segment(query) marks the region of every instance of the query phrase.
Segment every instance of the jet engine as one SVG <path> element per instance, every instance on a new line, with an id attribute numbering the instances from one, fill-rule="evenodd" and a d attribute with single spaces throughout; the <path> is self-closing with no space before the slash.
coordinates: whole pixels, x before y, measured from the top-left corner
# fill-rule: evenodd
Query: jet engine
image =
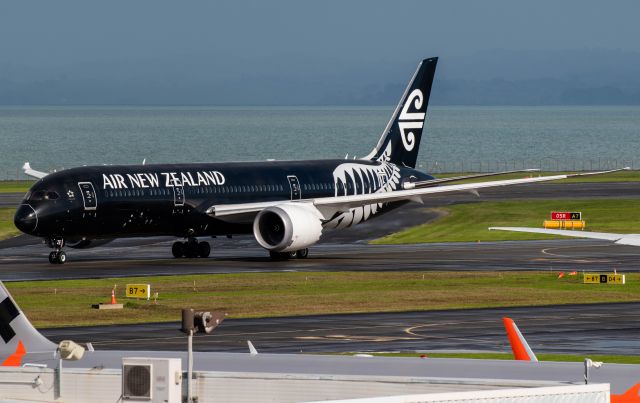
<path id="1" fill-rule="evenodd" d="M 303 249 L 317 242 L 322 234 L 322 217 L 319 211 L 313 206 L 289 203 L 267 208 L 258 213 L 254 221 L 253 228 L 254 235 L 259 244 L 266 249 L 275 252 L 290 252 Z"/>

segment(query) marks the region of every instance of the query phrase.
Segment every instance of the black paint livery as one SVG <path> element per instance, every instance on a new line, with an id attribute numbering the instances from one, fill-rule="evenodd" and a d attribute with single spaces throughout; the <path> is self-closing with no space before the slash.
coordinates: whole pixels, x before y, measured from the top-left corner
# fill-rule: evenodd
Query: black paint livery
<path id="1" fill-rule="evenodd" d="M 260 244 L 270 251 L 273 258 L 306 257 L 308 245 L 314 244 L 326 228 L 341 228 L 356 224 L 407 201 L 410 197 L 394 200 L 372 199 L 370 195 L 381 195 L 413 188 L 415 183 L 427 183 L 434 178 L 414 169 L 425 119 L 437 58 L 431 58 L 421 62 L 376 147 L 366 158 L 355 160 L 280 161 L 122 166 L 95 166 L 74 168 L 46 175 L 32 186 L 15 215 L 15 225 L 23 232 L 44 238 L 54 250 L 50 255 L 51 263 L 63 263 L 66 259 L 62 246 L 85 247 L 120 237 L 167 235 L 185 238 L 187 242 L 175 242 L 173 249 L 174 256 L 209 256 L 209 243 L 196 241 L 200 237 L 254 233 Z M 370 197 L 359 202 L 358 197 Z M 342 199 L 350 201 L 343 205 Z"/>

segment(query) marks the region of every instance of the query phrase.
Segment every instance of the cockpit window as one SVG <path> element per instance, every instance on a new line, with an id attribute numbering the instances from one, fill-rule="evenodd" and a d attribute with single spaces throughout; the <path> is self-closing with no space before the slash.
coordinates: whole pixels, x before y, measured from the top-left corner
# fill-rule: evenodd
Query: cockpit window
<path id="1" fill-rule="evenodd" d="M 57 192 L 53 191 L 41 190 L 37 190 L 39 191 L 35 191 L 29 195 L 28 200 L 38 201 L 41 200 L 55 200 L 59 198 L 59 194 Z"/>

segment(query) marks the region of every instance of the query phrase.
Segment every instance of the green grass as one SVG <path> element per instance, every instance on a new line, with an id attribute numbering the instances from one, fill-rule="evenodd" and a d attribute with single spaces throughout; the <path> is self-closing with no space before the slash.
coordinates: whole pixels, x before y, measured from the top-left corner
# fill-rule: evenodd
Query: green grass
<path id="1" fill-rule="evenodd" d="M 640 356 L 601 355 L 584 355 L 562 354 L 538 353 L 534 351 L 539 361 L 574 362 L 583 362 L 587 357 L 595 361 L 601 361 L 605 363 L 628 364 L 640 364 Z M 515 359 L 511 353 L 434 353 L 430 352 L 420 353 L 407 353 L 368 353 L 375 356 L 396 357 L 420 357 L 424 355 L 427 358 L 449 358 L 472 359 L 511 360 Z M 341 353 L 338 355 L 351 355 L 355 353 Z"/>
<path id="2" fill-rule="evenodd" d="M 439 209 L 444 215 L 440 218 L 373 241 L 378 244 L 394 244 L 436 242 L 461 242 L 548 239 L 555 238 L 547 235 L 498 231 L 490 231 L 486 228 L 493 226 L 518 226 L 542 228 L 543 221 L 548 219 L 551 211 L 581 211 L 589 231 L 628 233 L 640 233 L 640 199 L 604 199 L 586 200 L 582 199 L 568 200 L 522 200 L 461 204 Z"/>
<path id="3" fill-rule="evenodd" d="M 615 182 L 640 182 L 640 170 L 630 170 L 628 171 L 622 171 L 608 174 L 588 176 L 578 177 L 554 181 L 547 183 L 572 183 Z M 461 181 L 451 182 L 451 184 L 468 183 L 473 183 L 496 180 L 519 179 L 527 177 L 549 176 L 576 173 L 576 172 L 563 171 L 559 172 L 547 171 L 543 172 L 520 173 L 500 175 L 493 177 L 488 177 L 472 179 Z M 441 173 L 432 175 L 438 178 L 444 178 L 476 174 L 474 173 Z"/>
<path id="4" fill-rule="evenodd" d="M 26 193 L 29 188 L 36 182 L 32 181 L 0 181 L 0 193 Z"/>
<path id="5" fill-rule="evenodd" d="M 14 225 L 13 220 L 15 209 L 13 208 L 0 208 L 0 240 L 3 239 L 18 235 L 20 233 Z"/>
<path id="6" fill-rule="evenodd" d="M 164 276 L 143 278 L 70 280 L 5 283 L 12 294 L 31 320 L 38 326 L 59 326 L 99 324 L 136 323 L 180 320 L 180 308 L 191 307 L 201 310 L 221 310 L 236 318 L 285 316 L 338 313 L 418 311 L 426 310 L 570 304 L 582 301 L 594 303 L 640 301 L 640 274 L 628 273 L 626 285 L 584 285 L 581 276 L 568 276 L 559 280 L 555 272 L 345 272 L 324 273 L 254 273 L 207 275 Z M 124 311 L 96 311 L 91 309 L 92 304 L 109 301 L 111 288 L 116 284 L 119 302 L 123 302 L 124 286 L 128 283 L 151 283 L 152 292 L 159 292 L 158 305 L 145 301 L 130 301 Z"/>

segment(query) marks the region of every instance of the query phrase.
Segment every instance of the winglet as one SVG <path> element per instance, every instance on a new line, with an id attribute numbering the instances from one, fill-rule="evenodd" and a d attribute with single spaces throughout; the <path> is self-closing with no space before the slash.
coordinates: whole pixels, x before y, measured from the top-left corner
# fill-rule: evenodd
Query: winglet
<path id="1" fill-rule="evenodd" d="M 507 317 L 503 317 L 503 321 L 512 350 L 516 361 L 519 360 L 537 362 L 538 360 L 522 334 L 513 320 Z"/>
<path id="2" fill-rule="evenodd" d="M 640 384 L 636 384 L 625 392 L 624 394 L 620 395 L 611 394 L 611 403 L 636 403 L 640 402 Z"/>
<path id="3" fill-rule="evenodd" d="M 258 351 L 255 348 L 251 342 L 252 341 L 247 340 L 247 343 L 249 348 L 250 354 L 251 356 L 255 356 L 258 355 Z"/>

